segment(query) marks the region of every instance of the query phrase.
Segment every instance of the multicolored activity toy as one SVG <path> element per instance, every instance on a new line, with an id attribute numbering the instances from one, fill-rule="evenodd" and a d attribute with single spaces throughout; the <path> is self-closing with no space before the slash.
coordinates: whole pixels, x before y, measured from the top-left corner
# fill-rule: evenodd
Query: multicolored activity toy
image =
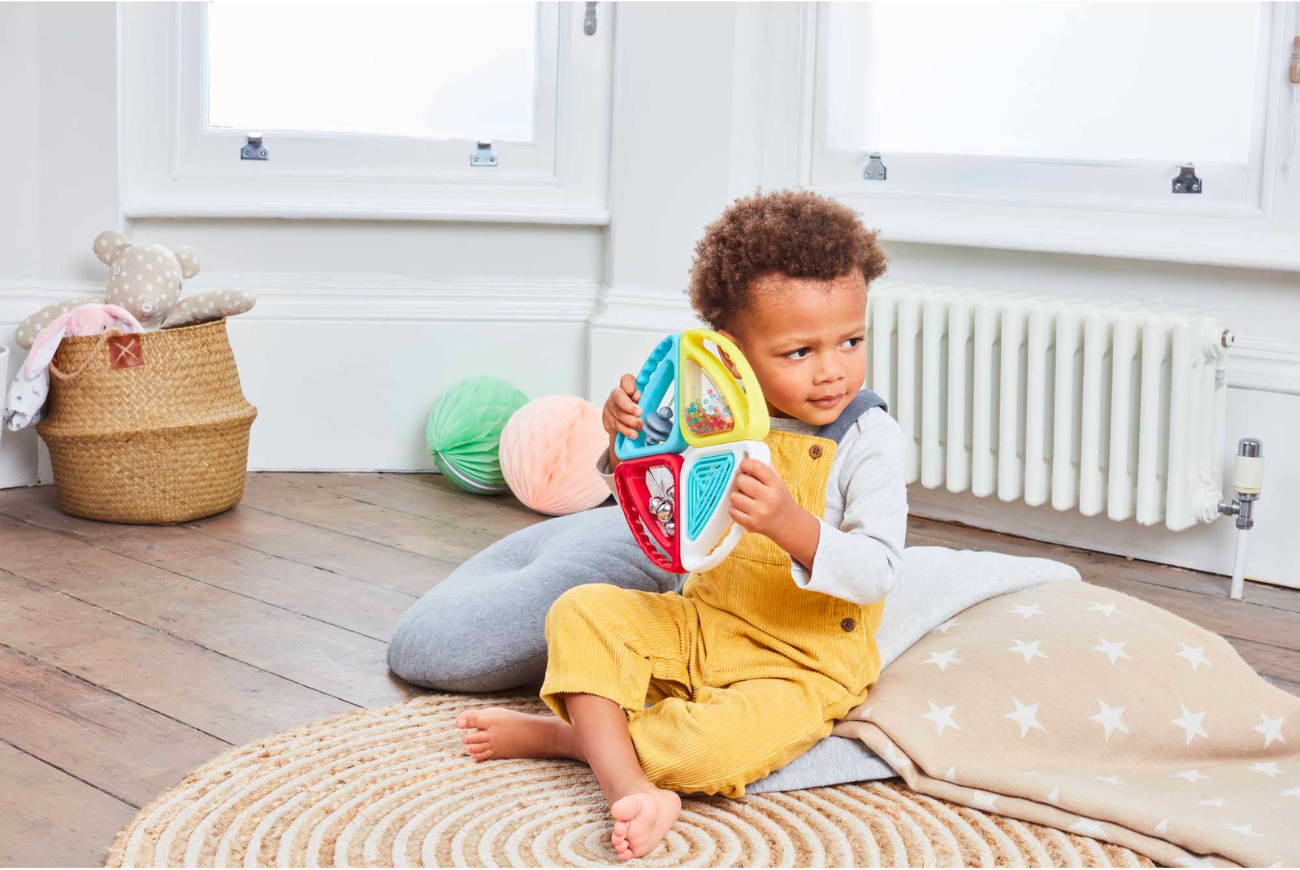
<path id="1" fill-rule="evenodd" d="M 770 453 L 764 441 L 770 426 L 765 400 L 751 368 L 735 344 L 714 331 L 694 329 L 666 337 L 652 352 L 637 376 L 644 425 L 635 440 L 619 434 L 614 451 L 620 462 L 614 473 L 618 498 L 638 545 L 658 567 L 677 573 L 707 570 L 722 562 L 738 542 L 744 530 L 731 520 L 729 511 L 742 460 L 752 457 L 770 464 Z M 709 344 L 726 353 L 740 377 L 735 378 Z"/>

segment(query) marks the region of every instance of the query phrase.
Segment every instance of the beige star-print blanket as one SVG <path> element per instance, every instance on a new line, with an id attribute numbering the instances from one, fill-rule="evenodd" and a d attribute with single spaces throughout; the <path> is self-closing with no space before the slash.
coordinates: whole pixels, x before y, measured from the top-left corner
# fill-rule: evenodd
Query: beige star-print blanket
<path id="1" fill-rule="evenodd" d="M 965 805 L 1113 842 L 1170 866 L 1300 866 L 1300 700 L 1265 682 L 1218 636 L 1164 610 L 1131 597 L 1077 581 L 1061 581 L 982 601 L 929 633 L 886 669 L 866 701 L 836 725 L 833 734 L 861 739 L 896 770 L 913 790 Z"/>

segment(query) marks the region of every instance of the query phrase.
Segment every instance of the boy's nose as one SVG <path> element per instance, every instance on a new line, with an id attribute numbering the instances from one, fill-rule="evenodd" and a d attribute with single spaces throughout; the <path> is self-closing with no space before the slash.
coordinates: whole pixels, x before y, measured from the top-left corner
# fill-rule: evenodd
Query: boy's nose
<path id="1" fill-rule="evenodd" d="M 824 364 L 820 369 L 814 383 L 830 383 L 842 379 L 845 375 L 844 367 L 833 363 Z"/>

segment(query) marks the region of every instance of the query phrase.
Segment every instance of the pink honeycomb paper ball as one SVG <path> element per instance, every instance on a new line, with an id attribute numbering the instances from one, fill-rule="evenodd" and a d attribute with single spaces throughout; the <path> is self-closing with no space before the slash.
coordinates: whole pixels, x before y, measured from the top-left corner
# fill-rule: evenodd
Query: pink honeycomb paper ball
<path id="1" fill-rule="evenodd" d="M 601 422 L 601 414 L 595 405 L 579 397 L 556 395 L 530 401 L 511 416 L 501 435 L 499 454 L 501 469 L 510 489 L 520 501 L 535 511 L 550 515 L 566 515 L 597 506 L 610 496 L 610 490 L 594 466 L 600 453 L 608 449 L 609 441 Z"/>

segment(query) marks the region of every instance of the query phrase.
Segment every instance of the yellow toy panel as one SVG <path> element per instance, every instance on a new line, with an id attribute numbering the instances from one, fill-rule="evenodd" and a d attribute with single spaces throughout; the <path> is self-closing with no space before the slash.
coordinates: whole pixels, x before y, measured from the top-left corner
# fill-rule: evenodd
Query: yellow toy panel
<path id="1" fill-rule="evenodd" d="M 769 433 L 770 423 L 765 400 L 751 366 L 733 342 L 715 331 L 692 328 L 681 333 L 678 397 L 681 432 L 689 446 L 702 447 L 742 440 L 762 441 Z M 711 342 L 727 354 L 740 377 L 738 381 L 719 358 L 707 348 L 706 342 Z"/>

